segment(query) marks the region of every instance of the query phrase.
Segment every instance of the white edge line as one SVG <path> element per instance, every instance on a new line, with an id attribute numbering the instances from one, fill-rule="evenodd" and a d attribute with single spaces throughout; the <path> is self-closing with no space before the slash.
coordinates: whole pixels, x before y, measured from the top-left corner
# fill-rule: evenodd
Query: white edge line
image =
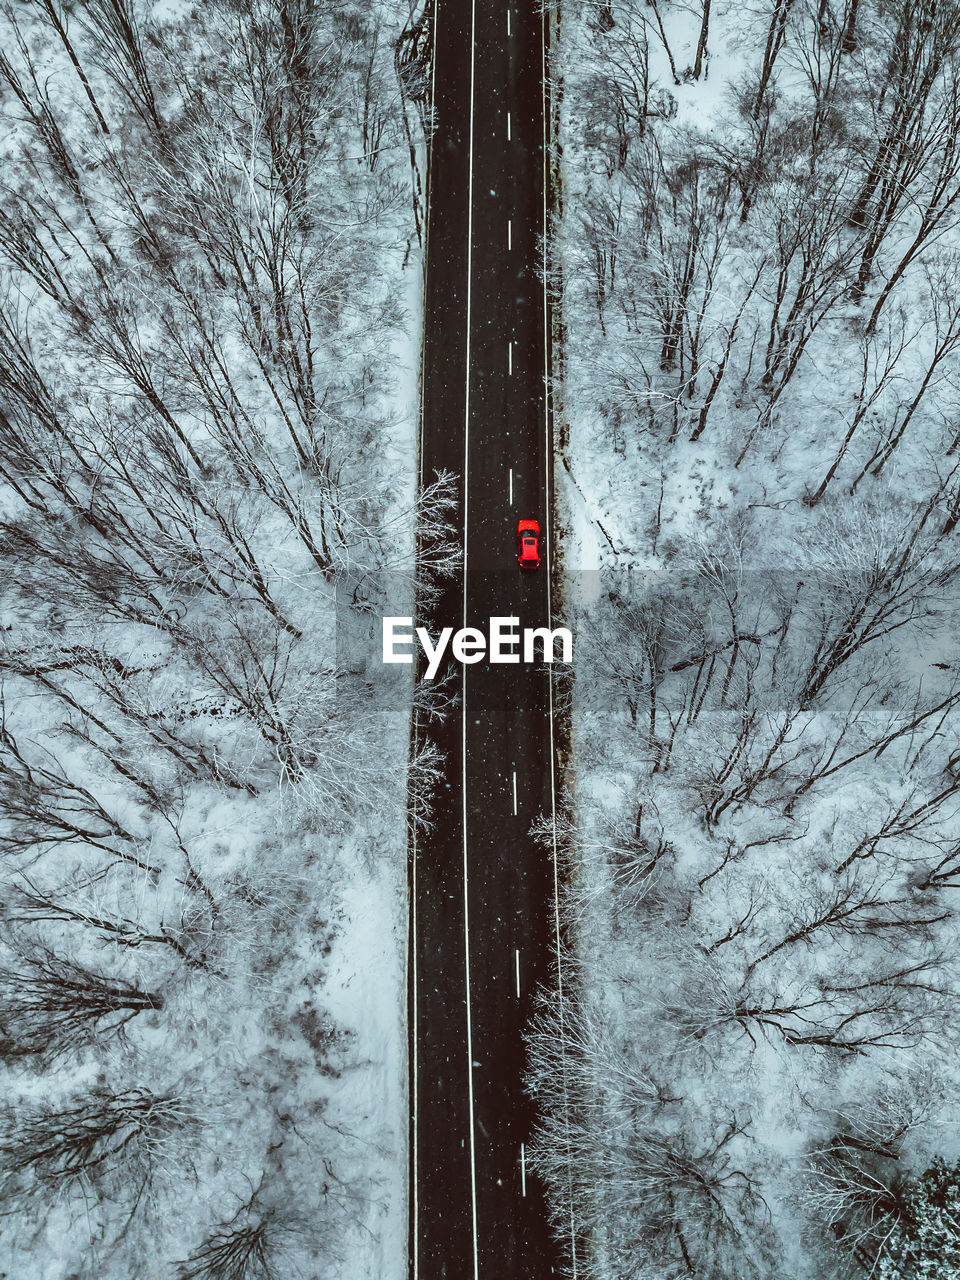
<path id="1" fill-rule="evenodd" d="M 470 1152 L 472 1234 L 474 1280 L 479 1280 L 476 1159 L 474 1121 L 473 1061 L 470 974 L 466 767 L 467 753 L 467 667 L 465 663 L 462 670 L 462 733 L 461 754 L 462 774 L 461 781 L 463 860 L 463 895 L 464 915 L 468 1107 Z M 463 502 L 463 626 L 467 626 L 468 495 L 471 352 L 473 167 L 475 98 L 475 56 L 476 0 L 471 1 L 471 45 L 467 257 L 465 394 Z"/>

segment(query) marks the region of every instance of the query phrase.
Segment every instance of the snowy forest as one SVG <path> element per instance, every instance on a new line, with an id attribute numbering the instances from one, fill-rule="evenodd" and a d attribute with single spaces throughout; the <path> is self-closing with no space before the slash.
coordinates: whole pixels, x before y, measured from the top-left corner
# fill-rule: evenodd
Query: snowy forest
<path id="1" fill-rule="evenodd" d="M 447 478 L 417 493 L 416 436 L 425 82 L 409 8 L 399 0 L 6 0 L 0 22 L 0 1275 L 26 1280 L 399 1279 L 405 1265 L 404 901 L 408 800 L 437 776 L 430 751 L 408 758 L 412 685 L 385 689 L 349 661 L 343 634 L 364 634 L 383 575 L 413 606 L 449 542 Z M 555 206 L 545 262 L 553 298 L 563 605 L 577 635 L 562 816 L 557 834 L 564 864 L 562 999 L 545 992 L 530 1038 L 529 1086 L 542 1116 L 532 1165 L 546 1181 L 559 1237 L 574 1225 L 582 1280 L 958 1280 L 960 1259 L 960 7 L 956 0 L 556 0 L 550 5 Z"/>
<path id="2" fill-rule="evenodd" d="M 0 8 L 0 1061 L 0 1274 L 24 1280 L 398 1277 L 406 1238 L 402 945 L 395 928 L 405 884 L 405 790 L 432 771 L 429 757 L 407 761 L 408 697 L 386 701 L 338 655 L 344 587 L 385 569 L 414 591 L 413 525 L 442 526 L 442 492 L 415 493 L 416 378 L 410 372 L 420 260 L 414 167 L 417 84 L 396 53 L 407 10 L 389 3 L 242 0 L 149 4 L 136 0 L 16 0 Z"/>
<path id="3" fill-rule="evenodd" d="M 547 261 L 559 313 L 557 386 L 567 594 L 579 636 L 572 696 L 572 752 L 560 838 L 567 872 L 563 1001 L 546 997 L 531 1042 L 530 1086 L 543 1109 L 536 1162 L 548 1182 L 558 1233 L 578 1235 L 577 1275 L 592 1280 L 832 1280 L 948 1280 L 960 1276 L 960 737 L 960 364 L 960 7 L 952 0 L 761 0 L 745 3 L 620 0 L 554 7 L 555 168 L 559 200 Z"/>

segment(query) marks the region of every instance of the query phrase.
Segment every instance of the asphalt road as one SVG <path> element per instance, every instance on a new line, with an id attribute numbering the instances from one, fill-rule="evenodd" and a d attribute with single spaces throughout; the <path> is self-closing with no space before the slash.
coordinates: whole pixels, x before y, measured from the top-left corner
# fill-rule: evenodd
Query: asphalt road
<path id="1" fill-rule="evenodd" d="M 525 1028 L 538 984 L 549 982 L 556 930 L 553 852 L 530 839 L 530 824 L 538 814 L 552 812 L 554 759 L 549 676 L 542 664 L 452 667 L 461 703 L 443 728 L 430 730 L 445 754 L 445 776 L 436 798 L 432 833 L 415 839 L 412 855 L 411 1074 L 411 1275 L 414 1280 L 509 1280 L 560 1275 L 560 1249 L 550 1236 L 541 1186 L 525 1165 L 534 1111 L 523 1089 Z M 425 477 L 443 467 L 461 476 L 459 524 L 463 532 L 465 572 L 449 585 L 429 621 L 430 629 L 471 625 L 486 631 L 490 616 L 516 615 L 522 627 L 548 624 L 551 461 L 546 417 L 544 290 L 536 268 L 544 221 L 544 24 L 535 0 L 509 7 L 493 0 L 436 0 L 434 37 L 434 132 L 429 171 L 421 461 Z M 541 570 L 524 574 L 516 564 L 516 520 L 537 517 L 544 531 Z"/>

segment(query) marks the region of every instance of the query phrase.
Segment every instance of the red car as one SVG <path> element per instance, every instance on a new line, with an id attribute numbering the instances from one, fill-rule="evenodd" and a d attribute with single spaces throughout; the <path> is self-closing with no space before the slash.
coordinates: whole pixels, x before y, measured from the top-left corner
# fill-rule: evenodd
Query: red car
<path id="1" fill-rule="evenodd" d="M 540 526 L 536 520 L 528 519 L 519 521 L 517 530 L 518 548 L 518 560 L 520 567 L 528 569 L 536 569 L 540 564 L 539 544 Z"/>

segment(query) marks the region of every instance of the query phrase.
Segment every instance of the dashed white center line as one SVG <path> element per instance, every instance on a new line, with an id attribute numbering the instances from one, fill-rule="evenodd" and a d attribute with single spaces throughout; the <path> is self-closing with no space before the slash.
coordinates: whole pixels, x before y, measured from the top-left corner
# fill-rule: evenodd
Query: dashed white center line
<path id="1" fill-rule="evenodd" d="M 521 993 L 520 978 L 520 958 L 519 949 L 515 949 L 515 964 L 516 992 L 518 999 Z"/>
<path id="2" fill-rule="evenodd" d="M 521 1152 L 521 1186 L 522 1196 L 526 1197 L 525 1157 L 525 1147 L 523 1143 L 521 1143 L 520 1154 Z"/>
<path id="3" fill-rule="evenodd" d="M 512 376 L 512 340 L 508 344 L 508 373 Z"/>
<path id="4" fill-rule="evenodd" d="M 512 468 L 509 471 L 509 505 L 513 506 L 513 477 Z"/>
<path id="5" fill-rule="evenodd" d="M 507 26 L 507 30 L 508 38 L 511 34 L 511 15 L 509 7 L 506 12 Z"/>
<path id="6" fill-rule="evenodd" d="M 508 219 L 508 250 L 512 250 L 512 219 Z"/>
<path id="7" fill-rule="evenodd" d="M 507 115 L 507 139 L 509 143 L 512 140 L 511 131 L 511 114 L 508 110 Z"/>
<path id="8" fill-rule="evenodd" d="M 516 771 L 513 771 L 512 776 L 513 807 L 513 813 L 515 817 L 518 811 L 517 806 L 517 794 Z"/>

